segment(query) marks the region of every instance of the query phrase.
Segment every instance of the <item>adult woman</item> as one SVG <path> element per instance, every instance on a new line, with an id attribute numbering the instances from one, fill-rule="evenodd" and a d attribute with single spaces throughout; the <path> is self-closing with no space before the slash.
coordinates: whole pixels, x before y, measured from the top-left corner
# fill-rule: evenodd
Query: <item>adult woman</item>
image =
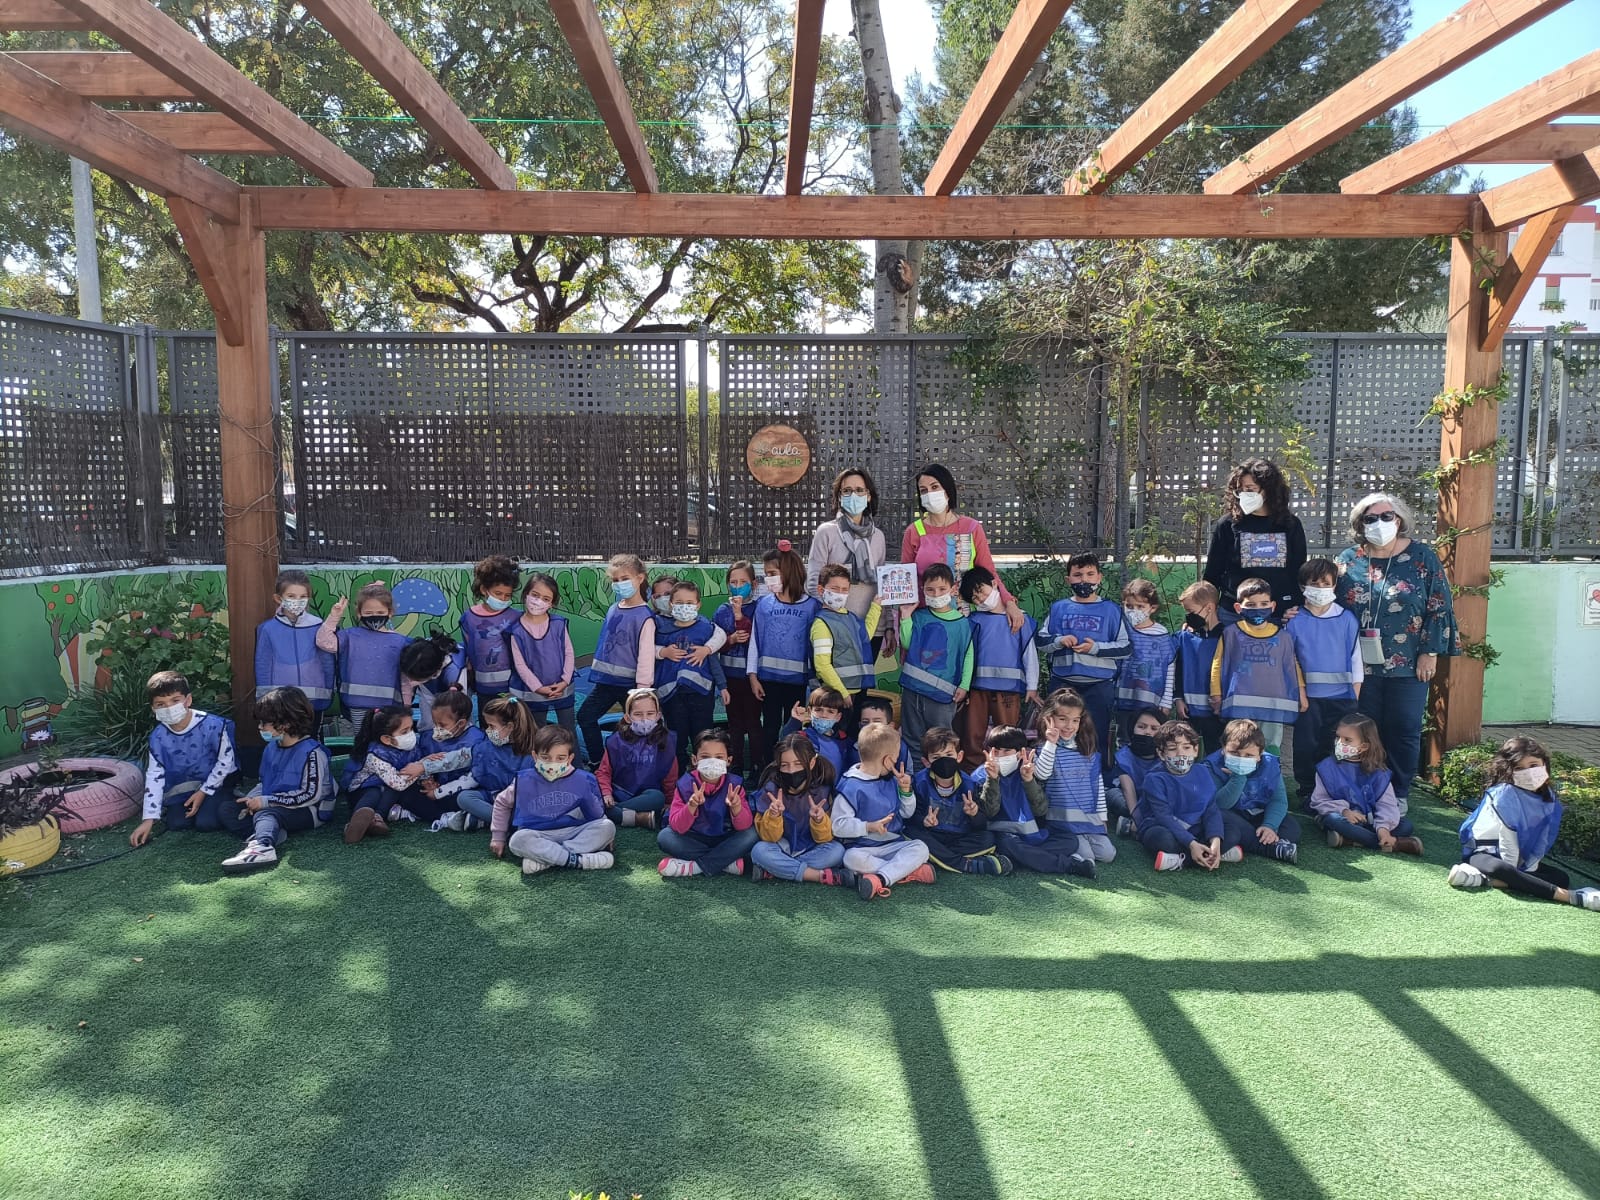
<path id="1" fill-rule="evenodd" d="M 1231 612 L 1236 601 L 1235 590 L 1245 578 L 1262 578 L 1268 583 L 1279 614 L 1302 603 L 1297 574 L 1307 559 L 1306 536 L 1301 522 L 1290 509 L 1288 482 L 1279 469 L 1270 460 L 1253 459 L 1233 468 L 1224 490 L 1224 516 L 1215 524 L 1203 578 L 1219 590 L 1223 610 Z"/>
<path id="2" fill-rule="evenodd" d="M 1416 519 L 1408 506 L 1394 495 L 1379 492 L 1364 497 L 1351 509 L 1350 528 L 1356 542 L 1336 558 L 1341 573 L 1337 589 L 1337 601 L 1360 618 L 1362 657 L 1367 666 L 1357 706 L 1375 722 L 1388 757 L 1396 796 L 1405 797 L 1418 766 L 1424 710 L 1439 655 L 1459 654 L 1459 640 L 1449 581 L 1436 554 L 1426 545 L 1411 538 Z"/>
<path id="3" fill-rule="evenodd" d="M 1013 632 L 1020 630 L 1024 620 L 1023 610 L 1006 588 L 994 563 L 982 525 L 976 519 L 957 514 L 957 489 L 951 473 L 941 464 L 930 464 L 916 475 L 915 483 L 922 511 L 921 516 L 908 527 L 903 535 L 900 562 L 916 564 L 919 578 L 931 564 L 942 563 L 951 569 L 958 583 L 963 573 L 974 566 L 983 566 L 995 575 L 1005 611 Z"/>
<path id="4" fill-rule="evenodd" d="M 818 576 L 824 566 L 835 563 L 849 567 L 850 585 L 847 610 L 864 619 L 876 594 L 877 569 L 886 562 L 886 540 L 875 521 L 878 509 L 878 498 L 874 481 L 866 470 L 853 467 L 842 471 L 835 477 L 832 488 L 832 502 L 836 517 L 820 525 L 814 533 L 808 558 L 805 586 L 807 595 L 818 595 Z"/>

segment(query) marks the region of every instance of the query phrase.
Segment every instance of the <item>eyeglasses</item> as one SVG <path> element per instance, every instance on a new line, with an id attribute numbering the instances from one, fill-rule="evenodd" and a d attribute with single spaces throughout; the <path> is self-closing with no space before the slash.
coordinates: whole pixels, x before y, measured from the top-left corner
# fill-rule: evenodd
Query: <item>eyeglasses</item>
<path id="1" fill-rule="evenodd" d="M 871 493 L 864 487 L 846 487 L 840 490 L 842 495 L 863 496 L 867 496 Z"/>
<path id="2" fill-rule="evenodd" d="M 1363 525 L 1372 525 L 1380 522 L 1393 523 L 1398 522 L 1398 514 L 1393 511 L 1387 511 L 1379 513 L 1365 513 L 1360 519 Z"/>

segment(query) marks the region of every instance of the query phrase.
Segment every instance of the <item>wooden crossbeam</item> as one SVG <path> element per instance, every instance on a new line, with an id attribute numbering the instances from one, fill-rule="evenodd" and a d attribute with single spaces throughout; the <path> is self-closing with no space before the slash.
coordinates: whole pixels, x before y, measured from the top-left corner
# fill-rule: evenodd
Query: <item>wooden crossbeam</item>
<path id="1" fill-rule="evenodd" d="M 951 195 L 1001 118 L 1025 77 L 1033 67 L 1070 7 L 1072 0 L 1020 0 L 923 185 L 926 195 Z"/>
<path id="2" fill-rule="evenodd" d="M 130 110 L 120 110 L 115 115 L 187 154 L 270 155 L 281 154 L 276 146 L 239 125 L 225 114 L 205 112 L 169 112 Z"/>
<path id="3" fill-rule="evenodd" d="M 1470 162 L 1483 164 L 1504 164 L 1552 162 L 1578 155 L 1600 143 L 1600 123 L 1588 124 L 1549 124 L 1516 134 L 1475 155 Z"/>
<path id="4" fill-rule="evenodd" d="M 1485 191 L 1479 196 L 1492 227 L 1499 230 L 1511 228 L 1543 212 L 1562 206 L 1581 204 L 1600 198 L 1600 146 L 1579 155 L 1558 161 L 1550 166 Z"/>
<path id="5" fill-rule="evenodd" d="M 1077 197 L 1038 195 L 968 197 L 678 194 L 390 189 L 255 188 L 262 228 L 343 231 L 395 231 L 451 233 L 534 233 L 631 237 L 682 236 L 781 239 L 933 239 L 993 240 L 1074 238 L 1203 237 L 1233 238 L 1410 237 L 1457 232 L 1471 213 L 1476 198 L 1465 195 L 1210 197 L 1199 195 Z"/>
<path id="6" fill-rule="evenodd" d="M 1571 0 L 1472 0 L 1399 48 L 1208 178 L 1203 189 L 1211 195 L 1241 194 L 1269 182 L 1494 45 L 1498 44 Z"/>
<path id="7" fill-rule="evenodd" d="M 0 31 L 12 32 L 41 31 L 75 32 L 91 29 L 92 25 L 76 14 L 69 11 L 53 0 L 0 0 Z"/>
<path id="8" fill-rule="evenodd" d="M 0 122 L 16 133 L 86 161 L 94 167 L 164 195 L 179 196 L 228 220 L 236 220 L 241 189 L 227 178 L 28 67 L 10 55 L 0 54 Z"/>
<path id="9" fill-rule="evenodd" d="M 1493 287 L 1485 312 L 1485 327 L 1481 336 L 1481 348 L 1486 351 L 1497 350 L 1517 311 L 1538 276 L 1538 272 L 1576 206 L 1565 206 L 1537 215 L 1525 225 L 1505 262 L 1494 276 Z"/>
<path id="10" fill-rule="evenodd" d="M 1455 165 L 1473 160 L 1473 156 L 1510 136 L 1539 127 L 1553 117 L 1567 113 L 1573 104 L 1600 96 L 1600 49 L 1423 138 L 1340 180 L 1341 191 L 1348 194 L 1374 194 L 1395 191 L 1421 181 Z"/>
<path id="11" fill-rule="evenodd" d="M 1106 190 L 1166 136 L 1205 105 L 1322 2 L 1318 0 L 1245 0 L 1201 47 L 1080 165 L 1063 187 L 1066 194 L 1096 194 Z"/>
<path id="12" fill-rule="evenodd" d="M 785 194 L 798 195 L 802 192 L 810 136 L 819 59 L 825 0 L 797 0 L 792 64 L 787 154 L 785 162 Z"/>
<path id="13" fill-rule="evenodd" d="M 660 191 L 655 169 L 593 0 L 549 0 L 549 4 L 575 57 L 579 70 L 621 158 L 630 183 L 639 193 L 654 193 Z"/>
<path id="14" fill-rule="evenodd" d="M 301 0 L 304 7 L 433 138 L 484 188 L 514 190 L 518 185 L 515 173 L 389 24 L 364 0 Z"/>
<path id="15" fill-rule="evenodd" d="M 94 23 L 95 27 L 159 70 L 186 85 L 195 95 L 273 145 L 318 178 L 340 186 L 370 186 L 374 180 L 371 172 L 294 114 L 160 10 L 144 0 L 63 0 L 66 7 Z"/>
<path id="16" fill-rule="evenodd" d="M 133 54 L 109 51 L 15 51 L 12 58 L 90 101 L 178 101 L 195 99 L 192 91 Z"/>

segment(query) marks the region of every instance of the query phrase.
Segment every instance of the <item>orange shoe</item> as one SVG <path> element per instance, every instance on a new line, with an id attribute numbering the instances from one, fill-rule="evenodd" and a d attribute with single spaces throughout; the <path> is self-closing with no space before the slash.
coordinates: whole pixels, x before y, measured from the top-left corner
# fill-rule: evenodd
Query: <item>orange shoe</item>
<path id="1" fill-rule="evenodd" d="M 870 873 L 862 873 L 857 876 L 857 887 L 858 893 L 863 900 L 872 900 L 889 896 L 890 889 L 879 875 Z"/>
<path id="2" fill-rule="evenodd" d="M 933 868 L 929 863 L 924 863 L 902 878 L 901 883 L 912 883 L 933 884 L 937 879 Z"/>

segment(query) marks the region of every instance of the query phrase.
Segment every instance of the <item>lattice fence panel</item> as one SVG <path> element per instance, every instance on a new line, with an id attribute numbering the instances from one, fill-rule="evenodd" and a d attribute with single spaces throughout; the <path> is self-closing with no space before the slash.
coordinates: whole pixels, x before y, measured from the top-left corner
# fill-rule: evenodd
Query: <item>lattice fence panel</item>
<path id="1" fill-rule="evenodd" d="M 1553 424 L 1557 426 L 1558 466 L 1556 474 L 1557 503 L 1552 551 L 1566 553 L 1593 551 L 1600 546 L 1600 337 L 1564 338 L 1558 350 L 1562 374 L 1561 402 L 1558 416 Z"/>
<path id="2" fill-rule="evenodd" d="M 123 332 L 74 322 L 60 322 L 0 312 L 0 568 L 55 569 L 67 566 L 109 567 L 141 561 L 145 554 L 134 482 L 137 475 L 128 337 Z"/>
<path id="3" fill-rule="evenodd" d="M 173 557 L 220 562 L 223 552 L 222 511 L 222 479 L 215 335 L 171 335 L 167 339 L 168 404 L 160 419 L 163 446 L 167 552 Z"/>
<path id="4" fill-rule="evenodd" d="M 1522 392 L 1524 364 L 1533 348 L 1531 339 L 1508 337 L 1503 344 L 1503 368 L 1508 385 L 1505 401 L 1500 402 L 1497 421 L 1497 437 L 1504 439 L 1504 448 L 1496 463 L 1495 521 L 1493 531 L 1493 549 L 1497 551 L 1514 549 L 1517 541 L 1518 494 L 1526 482 L 1531 482 L 1524 456 L 1534 434 L 1529 398 Z"/>
<path id="5" fill-rule="evenodd" d="M 313 559 L 385 554 L 403 559 L 457 561 L 500 550 L 534 560 L 556 561 L 626 549 L 661 558 L 682 551 L 687 501 L 685 381 L 682 341 L 672 338 L 609 339 L 443 337 L 297 338 L 291 359 L 297 446 L 295 469 L 302 554 Z"/>

